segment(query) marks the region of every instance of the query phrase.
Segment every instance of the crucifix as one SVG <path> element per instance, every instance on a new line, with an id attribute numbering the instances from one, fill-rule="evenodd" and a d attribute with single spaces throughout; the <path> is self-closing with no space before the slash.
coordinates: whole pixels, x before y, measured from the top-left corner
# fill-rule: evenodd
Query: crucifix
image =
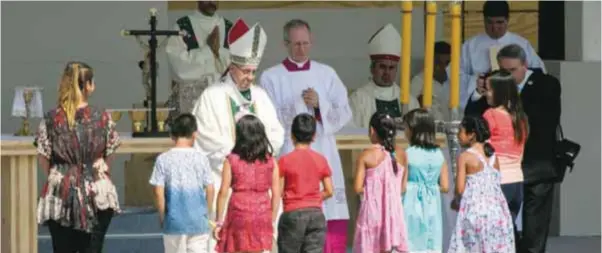
<path id="1" fill-rule="evenodd" d="M 169 134 L 166 132 L 159 132 L 157 118 L 157 100 L 156 96 L 157 74 L 156 52 L 158 44 L 157 40 L 157 36 L 180 36 L 184 35 L 183 32 L 174 30 L 157 30 L 157 10 L 154 8 L 150 8 L 150 18 L 149 22 L 150 26 L 150 30 L 122 30 L 121 32 L 122 36 L 145 36 L 149 36 L 148 47 L 148 58 L 150 62 L 149 66 L 150 70 L 150 102 L 147 97 L 145 105 L 146 109 L 150 111 L 150 127 L 147 127 L 144 132 L 138 132 L 133 134 L 134 137 L 164 137 Z"/>

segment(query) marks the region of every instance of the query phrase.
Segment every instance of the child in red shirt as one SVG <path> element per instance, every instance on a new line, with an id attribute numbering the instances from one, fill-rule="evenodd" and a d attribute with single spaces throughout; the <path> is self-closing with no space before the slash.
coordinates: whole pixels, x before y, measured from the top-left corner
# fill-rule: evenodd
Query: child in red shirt
<path id="1" fill-rule="evenodd" d="M 295 150 L 280 158 L 279 162 L 280 176 L 284 208 L 279 220 L 277 244 L 279 253 L 295 253 L 299 252 L 314 253 L 323 252 L 326 229 L 326 220 L 321 208 L 323 200 L 330 198 L 333 194 L 333 189 L 331 177 L 331 170 L 325 158 L 320 154 L 312 150 L 310 146 L 314 139 L 316 128 L 316 122 L 313 116 L 306 114 L 299 114 L 292 120 L 292 138 L 295 145 Z M 323 190 L 319 189 L 322 182 Z"/>

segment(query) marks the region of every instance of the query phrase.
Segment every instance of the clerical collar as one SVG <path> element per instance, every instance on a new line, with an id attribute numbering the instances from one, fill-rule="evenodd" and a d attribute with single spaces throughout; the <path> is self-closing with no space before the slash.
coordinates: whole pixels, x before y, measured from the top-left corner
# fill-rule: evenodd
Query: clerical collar
<path id="1" fill-rule="evenodd" d="M 289 57 L 288 57 L 284 59 L 282 63 L 287 70 L 291 72 L 300 71 L 306 71 L 310 69 L 310 63 L 311 61 L 309 59 L 304 62 L 301 63 L 295 62 Z"/>

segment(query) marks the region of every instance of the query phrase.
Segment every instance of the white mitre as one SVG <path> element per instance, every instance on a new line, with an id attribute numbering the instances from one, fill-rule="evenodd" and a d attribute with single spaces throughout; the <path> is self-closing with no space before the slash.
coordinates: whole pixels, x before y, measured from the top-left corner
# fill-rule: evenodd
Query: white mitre
<path id="1" fill-rule="evenodd" d="M 397 30 L 391 24 L 387 24 L 379 29 L 369 40 L 369 52 L 371 60 L 385 59 L 390 60 L 399 61 L 401 53 L 401 36 Z"/>
<path id="2" fill-rule="evenodd" d="M 249 66 L 247 65 L 258 66 L 263 55 L 267 40 L 267 36 L 265 33 L 263 28 L 257 23 L 250 28 L 248 26 L 240 17 L 233 25 L 228 34 L 228 39 L 231 62 L 236 64 Z"/>

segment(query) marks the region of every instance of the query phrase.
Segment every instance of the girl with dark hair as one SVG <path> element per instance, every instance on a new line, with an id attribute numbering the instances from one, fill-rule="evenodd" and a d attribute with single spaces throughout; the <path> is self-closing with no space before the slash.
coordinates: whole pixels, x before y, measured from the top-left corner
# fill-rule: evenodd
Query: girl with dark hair
<path id="1" fill-rule="evenodd" d="M 407 113 L 403 118 L 405 135 L 410 145 L 406 150 L 408 158 L 408 171 L 406 191 L 403 196 L 403 205 L 405 209 L 405 218 L 408 228 L 409 252 L 441 252 L 443 247 L 442 239 L 443 235 L 442 228 L 442 212 L 440 192 L 448 192 L 448 167 L 443 153 L 436 143 L 435 134 L 435 123 L 431 114 L 426 109 L 416 109 Z"/>
<path id="2" fill-rule="evenodd" d="M 487 89 L 486 94 L 487 102 L 491 107 L 484 112 L 483 117 L 488 123 L 491 135 L 490 142 L 495 149 L 499 162 L 499 167 L 501 174 L 501 180 L 502 188 L 514 221 L 517 217 L 523 200 L 523 183 L 522 160 L 524 150 L 524 146 L 528 135 L 528 122 L 526 114 L 523 110 L 522 103 L 519 97 L 517 86 L 510 72 L 501 70 L 491 73 L 486 80 L 486 85 Z M 518 236 L 517 230 L 515 225 L 515 236 Z"/>
<path id="3" fill-rule="evenodd" d="M 260 252 L 272 250 L 273 242 L 273 223 L 276 217 L 280 201 L 279 178 L 278 164 L 272 156 L 272 147 L 266 135 L 264 126 L 258 118 L 252 115 L 245 115 L 238 120 L 235 127 L 236 141 L 231 153 L 227 157 L 223 165 L 222 180 L 217 200 L 217 220 L 214 236 L 217 241 L 216 252 Z M 225 220 L 223 219 L 224 211 L 230 188 L 232 189 Z"/>
<path id="4" fill-rule="evenodd" d="M 512 219 L 499 183 L 500 182 L 499 163 L 495 155 L 493 146 L 486 142 L 490 137 L 489 128 L 486 121 L 479 117 L 465 117 L 461 123 L 458 138 L 462 146 L 469 148 L 458 157 L 458 168 L 456 178 L 456 197 L 452 202 L 452 208 L 458 211 L 455 228 L 450 241 L 449 253 L 478 252 L 492 253 L 497 252 L 515 252 Z"/>
<path id="5" fill-rule="evenodd" d="M 38 222 L 49 226 L 54 252 L 102 252 L 105 236 L 114 213 L 120 211 L 116 189 L 109 177 L 109 165 L 114 153 L 121 143 L 109 113 L 88 103 L 88 99 L 95 90 L 94 73 L 90 66 L 82 62 L 69 62 L 65 68 L 60 82 L 57 106 L 45 114 L 39 126 L 34 144 L 38 153 L 38 160 L 47 180 L 40 195 L 37 213 Z"/>
<path id="6" fill-rule="evenodd" d="M 377 112 L 371 116 L 370 122 L 369 137 L 374 146 L 363 151 L 356 163 L 355 191 L 362 196 L 362 200 L 357 220 L 353 251 L 358 253 L 365 252 L 375 253 L 388 252 L 407 252 L 408 248 L 402 203 L 400 198 L 407 178 L 406 161 L 406 155 L 402 148 L 396 148 L 395 141 L 396 129 L 394 119 L 388 115 Z M 374 224 L 374 220 L 380 221 Z"/>

